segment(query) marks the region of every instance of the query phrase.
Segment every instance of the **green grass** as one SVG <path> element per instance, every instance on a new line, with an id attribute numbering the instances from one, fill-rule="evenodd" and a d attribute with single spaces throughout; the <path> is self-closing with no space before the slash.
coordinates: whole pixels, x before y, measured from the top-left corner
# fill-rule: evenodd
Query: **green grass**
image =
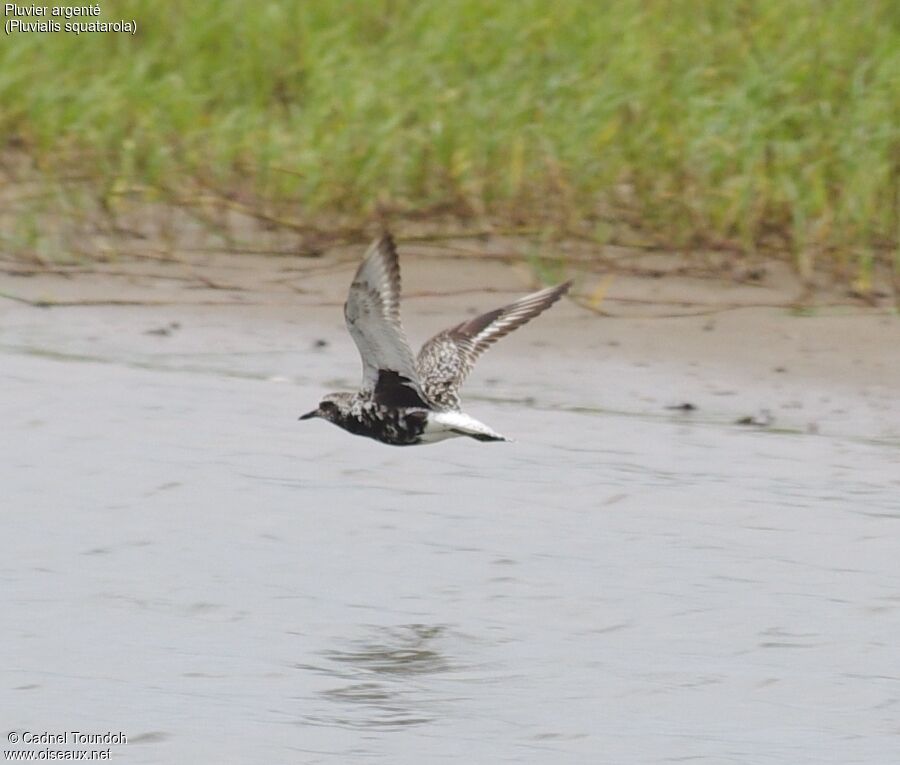
<path id="1" fill-rule="evenodd" d="M 256 202 L 293 202 L 300 217 L 339 213 L 363 221 L 379 208 L 398 211 L 435 210 L 594 232 L 600 241 L 609 235 L 609 221 L 626 220 L 673 248 L 729 243 L 749 253 L 761 248 L 783 252 L 805 271 L 826 261 L 852 270 L 897 262 L 900 227 L 900 4 L 893 0 L 577 0 L 497 2 L 478 0 L 321 0 L 248 3 L 237 0 L 178 3 L 111 1 L 102 4 L 103 19 L 136 18 L 139 34 L 17 34 L 0 41 L 0 134 L 35 158 L 44 173 L 86 173 L 99 197 L 136 185 L 151 194 L 175 194 L 197 183 Z"/>

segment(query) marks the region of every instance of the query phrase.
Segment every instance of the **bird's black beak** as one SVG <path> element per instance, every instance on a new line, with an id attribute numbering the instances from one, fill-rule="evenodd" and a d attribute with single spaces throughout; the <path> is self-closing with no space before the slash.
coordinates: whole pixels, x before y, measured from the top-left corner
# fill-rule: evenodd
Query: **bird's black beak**
<path id="1" fill-rule="evenodd" d="M 317 409 L 298 417 L 299 420 L 307 420 L 319 416 L 319 410 Z"/>

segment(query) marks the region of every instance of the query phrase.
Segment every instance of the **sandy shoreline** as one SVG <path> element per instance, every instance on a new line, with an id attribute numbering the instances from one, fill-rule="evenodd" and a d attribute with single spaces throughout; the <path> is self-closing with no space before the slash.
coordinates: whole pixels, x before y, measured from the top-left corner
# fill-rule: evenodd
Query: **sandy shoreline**
<path id="1" fill-rule="evenodd" d="M 900 321 L 885 310 L 851 306 L 823 307 L 801 315 L 788 307 L 797 285 L 782 275 L 780 288 L 675 276 L 660 279 L 575 273 L 577 301 L 591 305 L 601 289 L 600 314 L 568 301 L 508 339 L 480 365 L 469 386 L 473 396 L 520 395 L 521 359 L 533 348 L 542 348 L 539 373 L 559 378 L 547 387 L 547 405 L 673 416 L 674 407 L 688 403 L 695 407 L 693 419 L 725 422 L 747 417 L 793 431 L 893 440 L 900 438 Z M 64 273 L 17 274 L 13 267 L 0 276 L 0 343 L 34 352 L 94 355 L 110 359 L 143 349 L 150 353 L 188 355 L 209 346 L 285 354 L 277 369 L 260 369 L 258 373 L 297 379 L 306 352 L 341 354 L 346 386 L 355 384 L 358 361 L 343 326 L 341 307 L 360 248 L 348 248 L 337 255 L 316 260 L 244 256 L 210 256 L 177 263 L 133 261 Z M 427 247 L 401 247 L 407 331 L 413 345 L 467 315 L 494 307 L 537 286 L 528 267 L 435 256 Z M 591 359 L 597 376 L 585 381 L 583 364 L 567 375 L 567 360 Z M 43 310 L 20 300 L 69 303 Z M 329 347 L 315 348 L 323 338 Z"/>

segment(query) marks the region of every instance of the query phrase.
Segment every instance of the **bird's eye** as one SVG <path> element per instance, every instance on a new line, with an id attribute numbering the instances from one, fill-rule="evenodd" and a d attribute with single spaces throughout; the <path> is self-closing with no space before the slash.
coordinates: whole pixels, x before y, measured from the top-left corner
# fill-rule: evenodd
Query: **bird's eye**
<path id="1" fill-rule="evenodd" d="M 335 410 L 336 406 L 333 402 L 329 401 L 323 401 L 320 405 L 320 410 L 324 412 L 330 412 Z"/>

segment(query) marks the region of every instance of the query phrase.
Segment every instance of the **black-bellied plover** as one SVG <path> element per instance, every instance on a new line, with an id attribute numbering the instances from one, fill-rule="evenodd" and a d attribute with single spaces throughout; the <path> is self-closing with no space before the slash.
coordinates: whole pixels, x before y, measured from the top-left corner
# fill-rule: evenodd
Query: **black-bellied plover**
<path id="1" fill-rule="evenodd" d="M 301 420 L 318 417 L 329 421 L 354 434 L 369 437 L 390 445 L 410 445 L 431 443 L 457 436 L 467 436 L 483 441 L 508 441 L 505 437 L 461 411 L 458 390 L 481 354 L 496 341 L 543 312 L 568 291 L 571 281 L 532 294 L 439 333 L 428 341 L 414 358 L 401 324 L 399 312 L 400 274 L 395 244 L 390 235 L 384 234 L 369 247 L 352 283 L 344 310 L 347 326 L 360 352 L 363 366 L 363 381 L 357 393 L 333 393 L 324 397 L 316 409 L 302 416 Z"/>

